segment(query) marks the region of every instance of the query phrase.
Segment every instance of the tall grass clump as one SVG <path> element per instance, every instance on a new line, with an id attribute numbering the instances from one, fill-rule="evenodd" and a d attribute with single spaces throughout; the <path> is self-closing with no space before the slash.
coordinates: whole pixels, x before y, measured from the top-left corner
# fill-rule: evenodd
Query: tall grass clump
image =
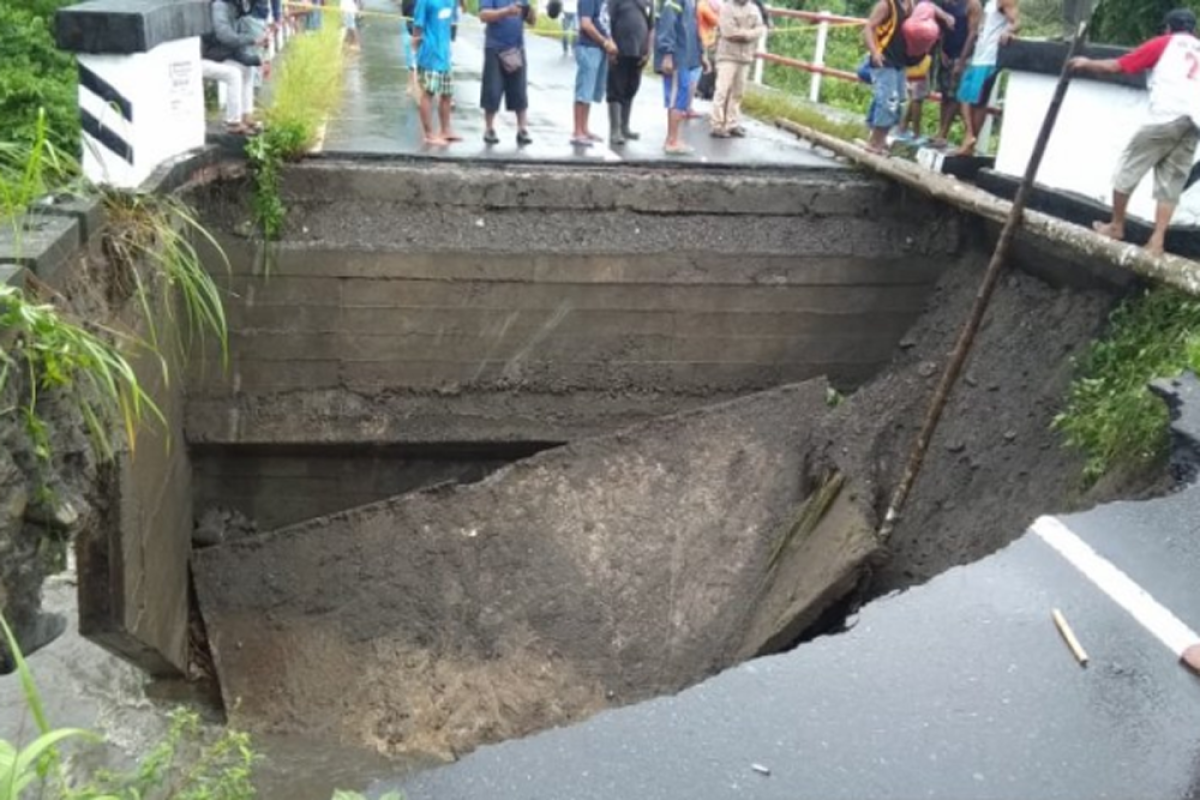
<path id="1" fill-rule="evenodd" d="M 339 25 L 325 25 L 319 30 L 294 38 L 276 66 L 265 111 L 266 130 L 247 144 L 246 152 L 252 167 L 254 186 L 252 205 L 256 224 L 265 241 L 276 240 L 281 232 L 286 212 L 279 190 L 280 172 L 284 163 L 298 158 L 317 144 L 323 125 L 340 104 L 344 78 L 344 57 L 343 34 Z"/>
<path id="2" fill-rule="evenodd" d="M 867 132 L 865 124 L 859 121 L 839 120 L 800 100 L 796 100 L 781 92 L 759 90 L 752 88 L 744 95 L 742 107 L 746 113 L 769 122 L 782 118 L 846 140 L 866 137 Z"/>
<path id="3" fill-rule="evenodd" d="M 1114 468 L 1136 469 L 1150 464 L 1166 455 L 1168 444 L 1168 419 L 1164 404 L 1149 392 L 1146 384 L 1155 378 L 1174 377 L 1186 369 L 1200 372 L 1200 299 L 1160 286 L 1125 301 L 1112 313 L 1106 335 L 1093 343 L 1077 366 L 1077 376 L 1071 385 L 1065 410 L 1055 418 L 1054 427 L 1064 433 L 1068 444 L 1081 449 L 1087 458 L 1084 479 L 1089 485 Z"/>
<path id="4" fill-rule="evenodd" d="M 111 443 L 105 423 L 111 411 L 121 420 L 131 449 L 135 446 L 138 425 L 148 414 L 165 423 L 162 413 L 143 389 L 133 368 L 115 344 L 98 334 L 65 319 L 51 305 L 31 302 L 15 287 L 3 285 L 0 289 L 0 330 L 6 339 L 0 358 L 0 393 L 15 375 L 14 370 L 22 370 L 28 375 L 28 395 L 13 408 L 0 408 L 0 414 L 21 413 L 38 450 L 43 452 L 48 446 L 39 407 L 43 392 L 57 390 L 66 391 L 86 423 L 95 451 L 104 458 L 112 457 Z"/>
<path id="5" fill-rule="evenodd" d="M 45 112 L 40 110 L 28 139 L 8 141 L 0 141 L 0 220 L 13 222 L 40 198 L 62 190 L 77 179 L 80 172 L 78 162 L 58 149 L 51 138 Z"/>
<path id="6" fill-rule="evenodd" d="M 304 135 L 300 145 L 305 148 L 314 145 L 323 122 L 338 108 L 342 96 L 344 77 L 344 57 L 343 34 L 338 26 L 327 25 L 318 30 L 293 38 L 275 66 L 264 116 L 268 128 L 294 126 Z"/>
<path id="7" fill-rule="evenodd" d="M 106 254 L 119 279 L 130 281 L 143 310 L 154 349 L 160 350 L 159 318 L 175 323 L 174 306 L 177 292 L 187 318 L 185 345 L 198 335 L 207 332 L 219 341 L 223 363 L 228 359 L 228 331 L 221 292 L 204 265 L 193 243 L 194 238 L 204 239 L 229 266 L 223 251 L 214 238 L 197 219 L 191 208 L 177 198 L 110 190 L 104 193 L 109 225 L 104 241 Z M 152 307 L 150 298 L 156 294 L 145 283 L 137 264 L 147 264 L 166 281 L 168 291 L 161 294 L 162 303 Z"/>

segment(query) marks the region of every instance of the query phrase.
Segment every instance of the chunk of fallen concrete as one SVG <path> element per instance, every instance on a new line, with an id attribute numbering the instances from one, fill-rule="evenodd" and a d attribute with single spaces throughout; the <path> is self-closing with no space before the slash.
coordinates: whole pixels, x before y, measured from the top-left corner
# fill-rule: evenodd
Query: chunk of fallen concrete
<path id="1" fill-rule="evenodd" d="M 617 433 L 546 451 L 495 473 L 483 482 L 405 495 L 269 533 L 200 550 L 193 556 L 197 588 L 225 701 L 238 725 L 338 737 L 392 752 L 458 753 L 478 745 L 573 721 L 608 706 L 680 690 L 793 633 L 796 617 L 811 618 L 854 583 L 875 546 L 871 525 L 835 526 L 837 519 L 856 519 L 843 505 L 848 492 L 837 493 L 819 514 L 803 511 L 818 482 L 806 477 L 810 433 L 826 410 L 824 381 L 812 381 L 653 421 Z"/>

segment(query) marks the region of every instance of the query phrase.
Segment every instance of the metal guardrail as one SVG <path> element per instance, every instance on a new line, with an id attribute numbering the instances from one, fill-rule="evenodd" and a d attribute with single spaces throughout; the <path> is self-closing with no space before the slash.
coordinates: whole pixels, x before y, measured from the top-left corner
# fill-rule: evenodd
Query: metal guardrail
<path id="1" fill-rule="evenodd" d="M 820 103 L 822 76 L 859 83 L 857 72 L 828 67 L 825 62 L 826 48 L 829 30 L 833 27 L 861 27 L 867 23 L 866 18 L 842 16 L 823 11 L 813 12 L 767 6 L 767 13 L 774 18 L 801 20 L 817 27 L 813 61 L 809 62 L 794 58 L 770 53 L 767 46 L 771 36 L 777 34 L 777 28 L 760 39 L 752 79 L 754 83 L 762 85 L 765 63 L 774 63 L 808 72 L 812 75 L 809 90 L 809 100 L 814 103 Z M 989 119 L 1002 116 L 1002 110 L 995 105 L 995 88 L 989 105 Z M 931 92 L 927 98 L 934 102 L 941 102 L 941 93 Z"/>

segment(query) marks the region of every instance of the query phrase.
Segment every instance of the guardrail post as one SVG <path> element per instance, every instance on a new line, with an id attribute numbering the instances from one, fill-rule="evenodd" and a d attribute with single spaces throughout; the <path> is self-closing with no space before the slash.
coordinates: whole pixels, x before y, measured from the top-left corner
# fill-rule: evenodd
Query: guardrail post
<path id="1" fill-rule="evenodd" d="M 982 155 L 987 155 L 989 151 L 994 125 L 993 126 L 994 116 L 990 111 L 985 116 L 985 120 L 977 137 L 976 152 Z M 986 100 L 988 109 L 997 107 L 1000 81 L 997 79 L 993 83 L 990 95 Z"/>
<path id="2" fill-rule="evenodd" d="M 818 25 L 813 64 L 818 67 L 824 67 L 827 39 L 829 28 L 829 21 L 824 17 L 830 13 L 822 9 L 821 13 L 823 17 Z M 820 72 L 815 72 L 811 74 L 809 100 L 815 103 L 819 103 L 822 76 Z"/>
<path id="3" fill-rule="evenodd" d="M 754 64 L 752 77 L 752 81 L 758 85 L 762 85 L 763 81 L 764 66 L 765 62 L 761 57 L 757 57 Z M 767 47 L 767 42 L 770 30 L 771 29 L 767 29 L 760 38 L 757 44 L 757 52 L 760 56 L 768 52 Z"/>

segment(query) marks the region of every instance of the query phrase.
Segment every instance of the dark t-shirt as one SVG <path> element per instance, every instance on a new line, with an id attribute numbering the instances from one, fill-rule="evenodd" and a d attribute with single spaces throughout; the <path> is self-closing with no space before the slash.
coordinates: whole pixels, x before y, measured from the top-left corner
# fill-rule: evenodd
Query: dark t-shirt
<path id="1" fill-rule="evenodd" d="M 609 0 L 579 0 L 578 9 L 578 16 L 580 20 L 586 17 L 591 18 L 593 24 L 602 37 L 609 37 L 610 25 Z M 577 41 L 580 46 L 601 48 L 601 43 L 581 32 Z"/>
<path id="2" fill-rule="evenodd" d="M 485 49 L 505 49 L 523 46 L 523 24 L 524 16 L 518 17 L 507 17 L 496 22 L 486 23 L 485 28 Z M 480 0 L 479 10 L 504 10 L 515 4 L 518 0 Z"/>
<path id="3" fill-rule="evenodd" d="M 653 0 L 609 0 L 612 32 L 612 37 L 617 46 L 619 56 L 644 58 L 648 53 L 647 42 L 652 19 Z"/>
<path id="4" fill-rule="evenodd" d="M 888 44 L 883 49 L 884 65 L 891 68 L 904 69 L 920 60 L 908 57 L 903 34 L 903 25 L 910 15 L 909 9 L 905 7 L 905 0 L 889 0 L 890 18 L 895 24 L 894 34 Z"/>
<path id="5" fill-rule="evenodd" d="M 969 32 L 968 15 L 968 0 L 943 0 L 937 4 L 955 19 L 955 25 L 953 29 L 947 29 L 939 20 L 939 25 L 942 29 L 942 36 L 941 43 L 942 51 L 949 59 L 957 59 L 962 55 Z"/>

